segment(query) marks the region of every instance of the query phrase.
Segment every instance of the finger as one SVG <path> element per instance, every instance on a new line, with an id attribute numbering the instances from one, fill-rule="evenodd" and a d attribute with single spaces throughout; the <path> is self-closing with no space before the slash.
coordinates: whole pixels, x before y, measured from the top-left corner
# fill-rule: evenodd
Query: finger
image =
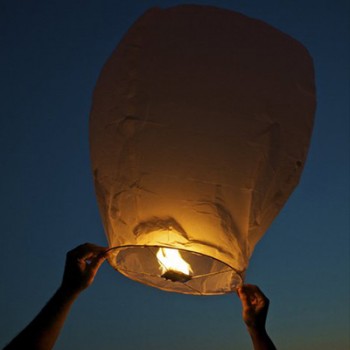
<path id="1" fill-rule="evenodd" d="M 245 284 L 242 286 L 246 289 L 245 290 L 249 291 L 248 290 L 251 292 L 254 292 L 259 288 L 255 285 L 251 284 Z"/>
<path id="2" fill-rule="evenodd" d="M 106 252 L 104 252 L 99 254 L 91 261 L 90 268 L 92 272 L 96 273 L 97 271 L 105 260 L 106 260 L 107 256 Z"/>
<path id="3" fill-rule="evenodd" d="M 248 284 L 245 284 L 241 286 L 240 290 L 245 293 L 245 294 L 249 296 L 253 295 L 255 290 L 254 287 L 256 286 Z"/>
<path id="4" fill-rule="evenodd" d="M 104 252 L 108 249 L 107 248 L 95 245 L 96 244 L 89 243 L 85 243 L 68 252 L 67 256 L 77 259 L 83 259 L 83 260 L 92 258 L 92 257 L 96 256 L 100 253 Z"/>
<path id="5" fill-rule="evenodd" d="M 251 304 L 252 304 L 259 307 L 265 307 L 269 305 L 269 300 L 260 289 L 258 286 L 254 285 L 245 285 L 246 287 L 247 292 L 249 295 L 251 299 Z"/>
<path id="6" fill-rule="evenodd" d="M 259 287 L 255 286 L 254 294 L 258 304 L 264 306 L 269 304 L 269 300 L 266 296 L 260 289 Z"/>
<path id="7" fill-rule="evenodd" d="M 261 299 L 266 299 L 267 301 L 267 298 L 261 290 L 257 285 L 247 284 L 244 285 L 244 286 L 247 292 L 248 292 L 256 297 L 256 298 Z"/>
<path id="8" fill-rule="evenodd" d="M 264 295 L 258 286 L 250 284 L 245 284 L 244 286 L 243 284 L 243 289 L 249 301 L 250 305 L 264 305 L 269 302 L 268 301 L 267 297 Z"/>
<path id="9" fill-rule="evenodd" d="M 250 297 L 243 285 L 242 287 L 241 287 L 237 290 L 238 294 L 239 297 L 242 303 L 243 307 L 250 307 L 252 306 Z"/>
<path id="10" fill-rule="evenodd" d="M 261 298 L 266 299 L 268 298 L 265 296 L 265 295 L 258 286 L 253 286 L 255 287 L 254 290 L 255 294 Z"/>

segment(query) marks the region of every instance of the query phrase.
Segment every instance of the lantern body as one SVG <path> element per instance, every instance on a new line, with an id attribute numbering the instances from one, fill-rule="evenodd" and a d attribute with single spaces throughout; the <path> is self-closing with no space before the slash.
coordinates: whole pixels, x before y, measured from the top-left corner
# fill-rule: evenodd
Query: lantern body
<path id="1" fill-rule="evenodd" d="M 183 293 L 208 295 L 227 293 L 234 290 L 241 283 L 255 245 L 265 232 L 286 201 L 299 180 L 307 153 L 312 128 L 315 105 L 314 81 L 312 61 L 305 48 L 295 40 L 266 24 L 231 11 L 216 8 L 190 5 L 164 9 L 150 9 L 129 30 L 105 65 L 95 88 L 90 119 L 91 156 L 97 197 L 110 248 L 114 248 L 109 261 L 113 267 L 132 279 L 165 290 Z M 192 268 L 191 278 L 185 282 L 162 278 L 157 253 L 160 247 L 176 248 Z"/>

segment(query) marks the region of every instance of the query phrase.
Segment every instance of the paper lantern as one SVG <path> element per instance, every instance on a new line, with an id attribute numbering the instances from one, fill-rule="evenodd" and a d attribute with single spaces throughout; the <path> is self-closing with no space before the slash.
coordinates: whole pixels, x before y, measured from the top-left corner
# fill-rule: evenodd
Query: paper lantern
<path id="1" fill-rule="evenodd" d="M 255 245 L 265 232 L 286 201 L 299 180 L 306 157 L 312 128 L 315 105 L 314 78 L 312 61 L 306 49 L 294 39 L 264 23 L 241 14 L 218 8 L 188 5 L 165 9 L 150 9 L 130 28 L 105 65 L 99 78 L 94 92 L 90 123 L 91 156 L 96 190 L 101 215 L 112 253 L 109 262 L 116 269 L 131 279 L 168 291 L 205 295 L 228 293 L 241 284 Z"/>

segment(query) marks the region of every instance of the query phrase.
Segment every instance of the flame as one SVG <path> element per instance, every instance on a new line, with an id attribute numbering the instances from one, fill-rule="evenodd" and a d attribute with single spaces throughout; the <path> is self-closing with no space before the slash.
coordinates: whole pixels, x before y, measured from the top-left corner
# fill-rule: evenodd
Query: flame
<path id="1" fill-rule="evenodd" d="M 160 264 L 160 267 L 162 271 L 162 274 L 170 270 L 173 271 L 180 272 L 186 275 L 190 275 L 193 272 L 191 267 L 182 257 L 180 253 L 177 249 L 161 248 L 160 247 L 156 255 L 158 260 Z"/>

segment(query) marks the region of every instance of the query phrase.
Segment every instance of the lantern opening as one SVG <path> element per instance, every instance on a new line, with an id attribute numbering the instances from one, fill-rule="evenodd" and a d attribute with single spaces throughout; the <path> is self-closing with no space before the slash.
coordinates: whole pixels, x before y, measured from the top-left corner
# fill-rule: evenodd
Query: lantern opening
<path id="1" fill-rule="evenodd" d="M 243 283 L 243 271 L 238 271 L 227 264 L 211 256 L 201 253 L 183 249 L 178 249 L 167 246 L 152 246 L 146 245 L 142 246 L 132 245 L 131 246 L 117 247 L 111 249 L 108 261 L 114 268 L 127 277 L 139 282 L 167 291 L 186 294 L 203 295 L 213 295 L 230 293 Z"/>
<path id="2" fill-rule="evenodd" d="M 159 248 L 157 255 L 156 255 L 160 265 L 160 269 L 162 273 L 161 277 L 174 282 L 182 282 L 184 283 L 191 279 L 191 273 L 193 272 L 191 267 L 182 257 L 180 253 L 177 249 Z"/>

